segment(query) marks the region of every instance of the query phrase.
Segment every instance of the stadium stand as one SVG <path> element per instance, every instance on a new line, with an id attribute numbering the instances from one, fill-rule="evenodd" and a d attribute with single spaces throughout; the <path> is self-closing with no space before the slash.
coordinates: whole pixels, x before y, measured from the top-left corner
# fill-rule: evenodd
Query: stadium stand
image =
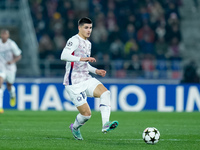
<path id="1" fill-rule="evenodd" d="M 182 5 L 182 0 L 113 0 L 104 1 L 102 0 L 85 0 L 81 1 L 81 6 L 78 1 L 66 0 L 29 0 L 30 11 L 39 47 L 38 53 L 39 57 L 38 63 L 41 71 L 37 71 L 40 76 L 62 76 L 64 72 L 64 63 L 59 60 L 60 54 L 68 38 L 77 33 L 77 22 L 80 17 L 87 16 L 93 19 L 94 25 L 93 32 L 90 39 L 93 45 L 92 50 L 92 55 L 97 59 L 97 63 L 93 64 L 94 66 L 106 69 L 108 73 L 107 77 L 126 78 L 145 79 L 181 79 L 183 74 L 183 59 L 185 59 L 184 47 L 182 43 L 183 41 L 187 43 L 182 36 L 181 27 L 182 21 L 179 9 Z M 0 5 L 2 10 L 12 6 L 12 9 L 19 9 L 20 5 L 8 5 L 12 3 L 15 4 L 21 0 L 14 0 L 4 1 L 2 0 Z"/>
<path id="2" fill-rule="evenodd" d="M 90 39 L 93 45 L 92 56 L 96 57 L 99 63 L 93 64 L 97 67 L 111 69 L 108 76 L 117 77 L 121 78 L 134 76 L 136 78 L 151 78 L 155 79 L 164 78 L 171 78 L 180 79 L 182 75 L 182 70 L 181 63 L 182 57 L 181 53 L 182 49 L 181 44 L 182 38 L 182 34 L 180 29 L 181 19 L 179 8 L 182 4 L 181 0 L 130 0 L 107 0 L 109 1 L 98 0 L 84 1 L 85 5 L 88 5 L 88 9 L 83 9 L 80 11 L 76 11 L 76 1 L 54 0 L 43 1 L 39 0 L 37 1 L 29 0 L 33 21 L 39 46 L 39 58 L 52 61 L 58 60 L 61 52 L 68 38 L 77 33 L 77 22 L 79 18 L 86 15 L 93 19 L 94 26 L 92 35 Z M 112 65 L 109 66 L 103 62 L 108 62 Z M 54 65 L 50 67 L 58 67 L 58 65 Z M 137 61 L 139 65 L 133 63 Z"/>

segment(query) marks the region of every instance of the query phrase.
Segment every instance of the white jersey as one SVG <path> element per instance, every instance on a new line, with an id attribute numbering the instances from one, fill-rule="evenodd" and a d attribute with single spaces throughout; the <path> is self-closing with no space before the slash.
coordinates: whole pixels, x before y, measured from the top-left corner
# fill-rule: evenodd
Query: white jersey
<path id="1" fill-rule="evenodd" d="M 91 42 L 82 38 L 77 34 L 76 35 L 72 37 L 68 40 L 66 45 L 63 51 L 64 54 L 64 51 L 69 52 L 74 56 L 75 56 L 76 61 L 70 61 L 72 62 L 67 61 L 66 64 L 66 71 L 63 83 L 64 85 L 68 85 L 77 84 L 81 82 L 85 81 L 93 77 L 90 75 L 89 74 L 89 68 L 90 66 L 88 62 L 79 61 L 81 57 L 90 57 L 91 53 Z"/>
<path id="2" fill-rule="evenodd" d="M 9 39 L 4 43 L 3 44 L 2 39 L 0 39 L 0 72 L 2 72 L 6 70 L 7 70 L 11 71 L 16 72 L 16 64 L 14 63 L 9 65 L 8 63 L 7 65 L 7 62 L 12 61 L 14 58 L 14 56 L 19 56 L 21 53 L 21 51 L 17 45 L 13 40 Z"/>

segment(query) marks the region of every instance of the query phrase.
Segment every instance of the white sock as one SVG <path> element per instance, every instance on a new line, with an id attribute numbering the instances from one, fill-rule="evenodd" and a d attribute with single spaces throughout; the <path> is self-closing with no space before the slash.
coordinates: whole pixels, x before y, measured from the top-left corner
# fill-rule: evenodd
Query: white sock
<path id="1" fill-rule="evenodd" d="M 3 108 L 3 90 L 4 89 L 0 88 L 0 108 Z"/>
<path id="2" fill-rule="evenodd" d="M 109 121 L 111 111 L 110 102 L 110 92 L 108 91 L 104 92 L 100 97 L 100 102 L 101 100 L 100 104 L 100 108 L 102 120 L 102 125 L 103 127 L 105 123 Z"/>
<path id="3" fill-rule="evenodd" d="M 16 96 L 15 89 L 15 88 L 12 84 L 11 89 L 9 92 L 11 98 L 15 97 Z"/>
<path id="4" fill-rule="evenodd" d="M 92 116 L 84 116 L 79 113 L 77 116 L 73 125 L 73 128 L 77 130 L 79 128 L 83 125 L 84 125 L 84 123 L 88 121 L 91 117 Z"/>
<path id="5" fill-rule="evenodd" d="M 110 106 L 101 106 L 100 104 L 100 108 L 102 119 L 102 125 L 103 127 L 105 123 L 109 121 L 110 115 Z"/>

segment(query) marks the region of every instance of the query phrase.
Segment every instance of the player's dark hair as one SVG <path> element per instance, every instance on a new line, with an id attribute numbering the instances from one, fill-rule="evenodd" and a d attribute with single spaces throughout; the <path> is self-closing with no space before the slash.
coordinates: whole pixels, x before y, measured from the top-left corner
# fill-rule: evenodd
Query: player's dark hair
<path id="1" fill-rule="evenodd" d="M 90 18 L 86 17 L 82 18 L 78 21 L 78 26 L 83 26 L 85 24 L 92 24 L 92 20 Z"/>
<path id="2" fill-rule="evenodd" d="M 3 29 L 2 28 L 0 32 L 3 33 L 9 33 L 9 30 L 4 28 Z"/>

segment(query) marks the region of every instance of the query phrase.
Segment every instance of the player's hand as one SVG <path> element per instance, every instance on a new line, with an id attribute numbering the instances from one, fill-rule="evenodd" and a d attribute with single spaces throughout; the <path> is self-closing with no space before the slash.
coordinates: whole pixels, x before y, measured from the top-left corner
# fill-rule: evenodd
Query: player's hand
<path id="1" fill-rule="evenodd" d="M 84 57 L 86 58 L 81 58 L 80 61 L 91 62 L 96 62 L 96 59 L 92 57 Z"/>
<path id="2" fill-rule="evenodd" d="M 96 69 L 96 74 L 101 76 L 104 77 L 105 77 L 106 73 L 106 72 L 107 71 L 103 70 Z"/>

